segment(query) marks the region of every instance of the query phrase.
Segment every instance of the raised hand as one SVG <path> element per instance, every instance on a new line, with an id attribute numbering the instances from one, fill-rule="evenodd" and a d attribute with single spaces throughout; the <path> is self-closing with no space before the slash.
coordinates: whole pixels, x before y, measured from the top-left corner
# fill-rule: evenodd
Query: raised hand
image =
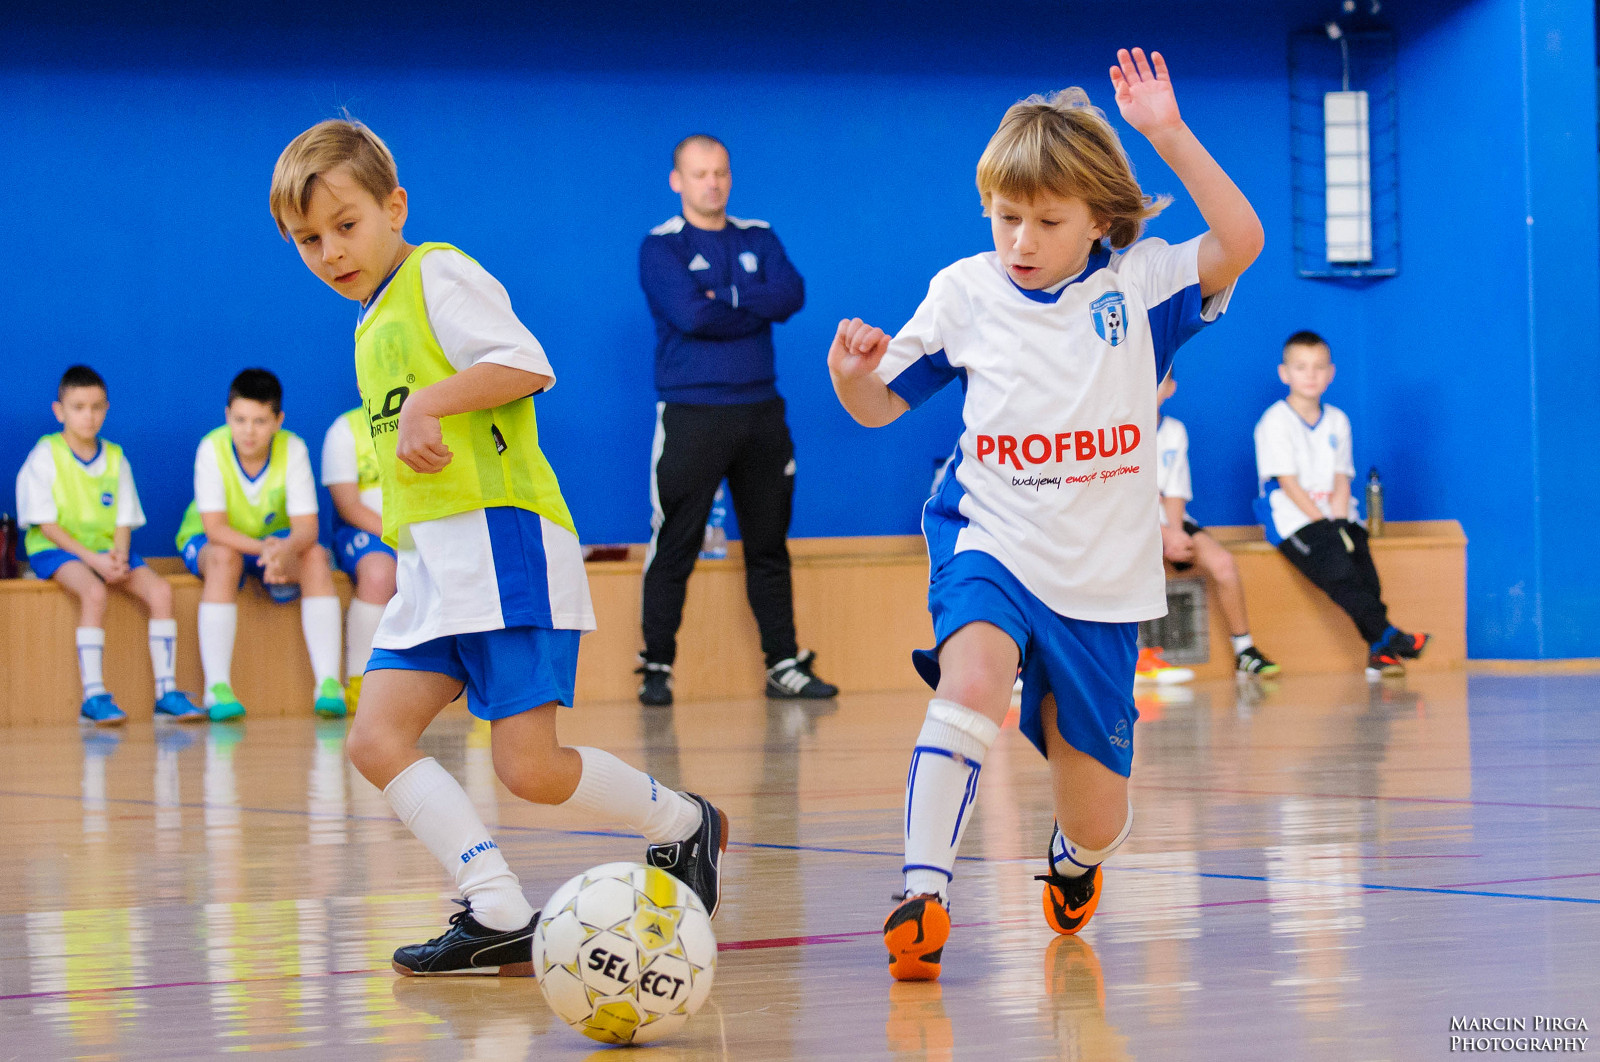
<path id="1" fill-rule="evenodd" d="M 865 376 L 877 368 L 889 345 L 889 336 L 881 329 L 868 325 L 858 318 L 841 321 L 828 355 L 828 365 L 831 373 L 842 379 L 849 380 Z"/>
<path id="2" fill-rule="evenodd" d="M 1157 52 L 1152 52 L 1147 60 L 1143 50 L 1135 47 L 1131 52 L 1125 48 L 1117 52 L 1118 64 L 1109 68 L 1118 106 L 1123 119 L 1148 138 L 1170 129 L 1181 127 L 1182 122 L 1164 58 Z"/>

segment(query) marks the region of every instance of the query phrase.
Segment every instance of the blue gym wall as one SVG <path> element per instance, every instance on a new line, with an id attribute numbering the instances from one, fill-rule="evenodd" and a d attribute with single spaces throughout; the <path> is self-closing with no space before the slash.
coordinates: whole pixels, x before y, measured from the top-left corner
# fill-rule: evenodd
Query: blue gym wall
<path id="1" fill-rule="evenodd" d="M 1116 45 L 1142 42 L 1167 54 L 1187 120 L 1258 206 L 1269 247 L 1244 281 L 1225 322 L 1186 347 L 1171 411 L 1190 425 L 1199 519 L 1217 524 L 1250 522 L 1253 421 L 1282 391 L 1273 372 L 1283 335 L 1307 326 L 1330 337 L 1340 372 L 1328 397 L 1355 421 L 1357 466 L 1383 470 L 1391 519 L 1459 518 L 1469 534 L 1469 651 L 1479 657 L 1600 656 L 1600 599 L 1583 563 L 1596 506 L 1576 489 L 1587 470 L 1571 429 L 1599 400 L 1600 222 L 1596 215 L 1594 6 L 1581 0 L 1388 0 L 1381 17 L 1400 37 L 1401 276 L 1357 285 L 1297 279 L 1290 254 L 1286 34 L 1332 16 L 1333 0 L 1105 5 L 1022 2 L 1000 9 L 954 3 L 700 4 L 693 15 L 636 1 L 583 12 L 528 9 L 492 24 L 443 23 L 420 4 L 398 4 L 378 19 L 293 0 L 251 17 L 196 4 L 86 5 L 1 15 L 0 94 L 0 311 L 9 325 L 0 406 L 0 468 L 9 473 L 52 422 L 47 406 L 64 365 L 87 360 L 109 378 L 113 407 L 106 433 L 129 449 L 150 523 L 134 540 L 143 553 L 171 553 L 196 440 L 220 420 L 228 379 L 244 365 L 271 366 L 287 385 L 287 423 L 318 451 L 325 426 L 353 402 L 352 308 L 306 272 L 266 216 L 265 189 L 275 155 L 295 132 L 346 107 L 389 140 L 412 200 L 410 238 L 454 240 L 498 275 L 554 362 L 561 384 L 538 404 L 543 436 L 586 542 L 639 541 L 648 536 L 647 460 L 653 422 L 652 329 L 637 282 L 636 251 L 643 232 L 678 209 L 665 183 L 670 145 L 687 131 L 714 131 L 733 148 L 733 213 L 771 220 L 808 282 L 808 307 L 777 332 L 780 378 L 799 452 L 796 536 L 913 533 L 934 459 L 950 449 L 959 419 L 953 392 L 886 430 L 861 430 L 836 405 L 822 360 L 838 317 L 856 314 L 893 329 L 911 314 L 937 268 L 988 246 L 971 179 L 975 160 L 1004 107 L 1023 94 L 1080 83 L 1117 119 L 1105 71 Z M 1145 188 L 1180 195 L 1150 232 L 1182 240 L 1201 227 L 1179 184 L 1138 135 L 1122 127 Z"/>

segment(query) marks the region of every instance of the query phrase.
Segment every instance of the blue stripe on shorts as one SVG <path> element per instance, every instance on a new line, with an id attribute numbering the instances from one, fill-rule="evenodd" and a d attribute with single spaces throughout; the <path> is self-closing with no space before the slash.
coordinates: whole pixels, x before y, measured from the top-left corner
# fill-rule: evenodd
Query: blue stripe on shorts
<path id="1" fill-rule="evenodd" d="M 552 702 L 573 706 L 579 644 L 581 631 L 520 626 L 502 629 L 445 636 L 403 650 L 374 648 L 365 671 L 394 670 L 425 671 L 447 675 L 466 686 L 469 711 L 477 718 L 489 720 L 508 718 Z"/>

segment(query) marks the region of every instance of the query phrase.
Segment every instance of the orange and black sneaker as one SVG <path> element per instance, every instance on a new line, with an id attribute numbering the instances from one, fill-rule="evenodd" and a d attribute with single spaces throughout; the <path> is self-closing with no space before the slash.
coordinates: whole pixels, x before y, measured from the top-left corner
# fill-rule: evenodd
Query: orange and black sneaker
<path id="1" fill-rule="evenodd" d="M 1403 659 L 1418 659 L 1432 638 L 1429 634 L 1396 631 L 1390 638 L 1385 646 L 1388 651 Z"/>
<path id="2" fill-rule="evenodd" d="M 1042 900 L 1046 921 L 1055 932 L 1065 935 L 1077 934 L 1087 923 L 1097 907 L 1101 892 L 1102 871 L 1099 864 L 1077 877 L 1068 877 L 1056 873 L 1051 855 L 1055 848 L 1055 839 L 1060 832 L 1057 826 L 1053 831 L 1050 848 L 1047 852 L 1048 873 L 1034 877 L 1045 883 Z"/>
<path id="3" fill-rule="evenodd" d="M 1405 668 L 1399 654 L 1385 647 L 1370 651 L 1366 667 L 1367 679 L 1374 680 L 1384 677 L 1396 677 L 1405 675 Z"/>
<path id="4" fill-rule="evenodd" d="M 941 971 L 942 950 L 950 931 L 949 912 L 938 896 L 924 894 L 915 896 L 901 896 L 902 903 L 888 916 L 884 925 L 884 941 L 890 955 L 889 968 L 891 975 L 898 981 L 930 981 L 938 978 Z"/>

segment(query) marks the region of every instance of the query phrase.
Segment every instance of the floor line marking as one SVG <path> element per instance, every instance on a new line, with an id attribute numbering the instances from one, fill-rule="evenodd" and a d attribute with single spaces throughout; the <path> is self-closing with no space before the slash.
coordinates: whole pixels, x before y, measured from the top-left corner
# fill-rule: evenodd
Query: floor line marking
<path id="1" fill-rule="evenodd" d="M 1153 783 L 1131 782 L 1130 788 L 1163 791 L 1224 794 L 1266 797 L 1288 797 L 1305 799 L 1355 800 L 1373 802 L 1395 802 L 1523 809 L 1600 811 L 1600 806 L 1476 800 L 1461 798 L 1410 796 L 1390 796 L 1367 794 L 1349 794 L 1253 790 L 1216 787 L 1182 786 Z"/>

